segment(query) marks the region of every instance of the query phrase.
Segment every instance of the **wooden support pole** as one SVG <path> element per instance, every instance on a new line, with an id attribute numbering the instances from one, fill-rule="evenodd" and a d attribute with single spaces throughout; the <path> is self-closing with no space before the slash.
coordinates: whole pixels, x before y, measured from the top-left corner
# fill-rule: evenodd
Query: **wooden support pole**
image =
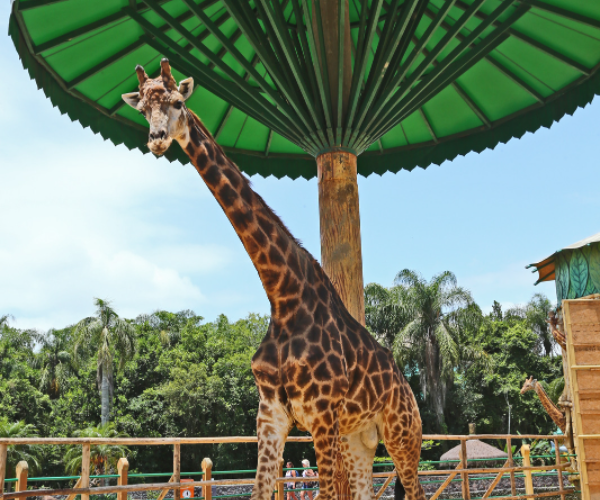
<path id="1" fill-rule="evenodd" d="M 511 468 L 510 472 L 511 492 L 512 496 L 516 496 L 516 486 L 514 468 L 514 462 L 512 450 L 512 441 L 509 436 L 507 439 L 507 447 L 509 466 Z"/>
<path id="2" fill-rule="evenodd" d="M 173 482 L 178 483 L 180 482 L 180 444 L 174 444 L 173 457 Z M 173 495 L 174 500 L 180 500 L 180 488 L 178 487 L 174 489 L 174 497 Z"/>
<path id="3" fill-rule="evenodd" d="M 123 457 L 118 460 L 117 464 L 118 482 L 117 484 L 120 486 L 128 484 L 128 475 L 129 463 L 127 458 Z M 127 492 L 123 492 L 118 494 L 117 500 L 127 500 Z"/>
<path id="4" fill-rule="evenodd" d="M 563 477 L 563 469 L 559 466 L 561 465 L 560 454 L 558 439 L 554 439 L 555 451 L 555 457 L 557 468 L 558 482 L 559 484 L 559 488 L 562 492 L 564 490 Z M 561 500 L 565 500 L 565 495 L 563 492 L 561 495 Z"/>
<path id="5" fill-rule="evenodd" d="M 80 481 L 80 488 L 89 488 L 90 482 L 90 444 L 85 442 L 82 446 L 82 465 Z M 89 494 L 81 494 L 81 500 L 89 500 Z"/>
<path id="6" fill-rule="evenodd" d="M 4 492 L 4 483 L 6 475 L 7 461 L 7 444 L 0 444 L 0 499 L 2 499 Z"/>
<path id="7" fill-rule="evenodd" d="M 463 500 L 470 500 L 470 490 L 469 477 L 468 472 L 461 472 L 462 484 L 462 496 Z M 461 468 L 466 471 L 468 467 L 468 460 L 467 453 L 466 440 L 462 439 L 460 444 L 460 448 L 459 455 Z"/>
<path id="8" fill-rule="evenodd" d="M 201 467 L 203 472 L 203 481 L 212 481 L 212 470 L 213 464 L 210 458 L 204 458 L 201 463 Z M 202 487 L 202 495 L 205 500 L 212 500 L 212 486 L 208 485 Z"/>
<path id="9" fill-rule="evenodd" d="M 28 469 L 28 465 L 26 461 L 19 461 L 16 467 L 16 474 L 17 482 L 15 487 L 15 491 L 27 491 Z"/>
<path id="10" fill-rule="evenodd" d="M 524 470 L 524 478 L 526 494 L 534 495 L 534 490 L 531 470 Z M 527 444 L 523 444 L 521 448 L 521 454 L 523 462 L 523 467 L 531 467 L 530 456 L 530 446 Z"/>
<path id="11" fill-rule="evenodd" d="M 357 156 L 351 153 L 340 151 L 322 153 L 317 158 L 319 194 L 321 245 L 321 262 L 324 269 L 351 315 L 362 324 L 365 324 L 363 277 L 357 173 Z"/>
<path id="12" fill-rule="evenodd" d="M 285 488 L 285 484 L 284 482 L 275 483 L 277 484 L 277 491 L 276 500 L 284 500 L 285 496 L 284 490 Z M 278 471 L 278 477 L 284 477 L 283 468 L 284 464 L 284 460 L 282 457 L 279 462 Z"/>

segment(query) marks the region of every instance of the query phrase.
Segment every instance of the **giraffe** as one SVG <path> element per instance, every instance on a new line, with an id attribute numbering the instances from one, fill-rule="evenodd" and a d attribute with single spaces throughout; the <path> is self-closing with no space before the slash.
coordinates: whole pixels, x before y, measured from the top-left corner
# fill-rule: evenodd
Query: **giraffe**
<path id="1" fill-rule="evenodd" d="M 405 378 L 395 364 L 391 352 L 379 345 L 366 329 L 350 315 L 323 269 L 310 253 L 297 241 L 279 218 L 252 188 L 249 181 L 223 151 L 200 120 L 184 103 L 193 92 L 193 78 L 182 80 L 178 87 L 172 74 L 167 58 L 161 60 L 161 75 L 151 80 L 140 65 L 136 67 L 140 91 L 122 95 L 125 102 L 143 114 L 150 125 L 148 147 L 156 155 L 164 154 L 174 140 L 179 143 L 229 219 L 258 273 L 271 306 L 269 330 L 252 359 L 252 369 L 259 394 L 259 406 L 257 419 L 258 455 L 257 476 L 251 500 L 266 500 L 271 498 L 286 438 L 293 426 L 311 432 L 314 442 L 320 481 L 320 500 L 332 500 L 335 496 L 336 456 L 341 452 L 354 500 L 373 500 L 372 464 L 378 442 L 383 439 L 409 500 L 424 500 L 425 496 L 417 475 L 421 444 L 421 419 L 415 398 Z"/>
<path id="2" fill-rule="evenodd" d="M 566 419 L 564 414 L 550 399 L 539 382 L 531 376 L 530 378 L 525 381 L 520 393 L 523 394 L 530 390 L 535 390 L 542 404 L 549 415 L 554 422 L 561 430 L 566 435 Z"/>

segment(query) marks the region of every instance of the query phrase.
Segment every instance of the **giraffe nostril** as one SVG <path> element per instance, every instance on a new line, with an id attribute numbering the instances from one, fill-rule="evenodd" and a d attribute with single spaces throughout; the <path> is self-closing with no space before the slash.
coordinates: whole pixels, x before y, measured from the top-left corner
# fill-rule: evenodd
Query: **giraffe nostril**
<path id="1" fill-rule="evenodd" d="M 161 139 L 165 139 L 166 137 L 166 132 L 165 130 L 161 130 L 159 134 L 159 138 Z"/>

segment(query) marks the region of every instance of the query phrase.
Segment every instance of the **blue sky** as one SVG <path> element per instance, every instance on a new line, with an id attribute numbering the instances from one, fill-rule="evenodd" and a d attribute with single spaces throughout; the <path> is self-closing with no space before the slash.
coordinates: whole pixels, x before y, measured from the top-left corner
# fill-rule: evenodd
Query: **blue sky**
<path id="1" fill-rule="evenodd" d="M 222 312 L 235 320 L 251 312 L 268 313 L 269 305 L 256 273 L 227 219 L 191 166 L 183 166 L 115 146 L 59 113 L 28 78 L 7 35 L 0 38 L 0 64 L 5 75 L 0 81 L 0 138 L 0 314 L 13 314 L 17 327 L 63 327 L 93 313 L 93 297 L 109 298 L 121 316 L 132 317 L 161 308 L 171 310 L 192 309 L 210 321 Z M 451 270 L 486 311 L 495 299 L 507 306 L 525 302 L 538 290 L 555 300 L 553 283 L 533 287 L 536 277 L 523 267 L 558 249 L 600 231 L 599 99 L 549 129 L 544 129 L 479 154 L 473 154 L 423 170 L 359 178 L 365 283 L 378 282 L 389 287 L 396 273 L 405 268 L 417 270 L 427 278 L 440 271 Z M 319 257 L 317 181 L 254 177 L 253 185 L 315 256 Z M 2 1 L 0 14 L 6 34 L 10 4 Z"/>

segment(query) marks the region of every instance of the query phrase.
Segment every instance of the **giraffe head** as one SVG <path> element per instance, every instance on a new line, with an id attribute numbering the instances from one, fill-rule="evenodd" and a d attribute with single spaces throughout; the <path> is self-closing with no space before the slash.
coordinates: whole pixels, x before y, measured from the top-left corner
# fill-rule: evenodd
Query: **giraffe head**
<path id="1" fill-rule="evenodd" d="M 523 387 L 521 389 L 520 394 L 524 394 L 526 392 L 530 390 L 535 390 L 536 384 L 537 384 L 537 380 L 533 378 L 533 376 L 529 377 L 531 378 L 525 380 Z"/>
<path id="2" fill-rule="evenodd" d="M 191 95 L 193 91 L 193 78 L 182 80 L 178 87 L 172 74 L 168 59 L 164 58 L 161 61 L 161 75 L 154 79 L 149 78 L 142 66 L 138 65 L 136 71 L 139 82 L 139 91 L 121 95 L 124 101 L 143 115 L 150 125 L 148 147 L 155 155 L 159 156 L 165 153 L 171 144 L 173 139 L 185 140 L 187 132 L 187 115 L 185 102 Z"/>

